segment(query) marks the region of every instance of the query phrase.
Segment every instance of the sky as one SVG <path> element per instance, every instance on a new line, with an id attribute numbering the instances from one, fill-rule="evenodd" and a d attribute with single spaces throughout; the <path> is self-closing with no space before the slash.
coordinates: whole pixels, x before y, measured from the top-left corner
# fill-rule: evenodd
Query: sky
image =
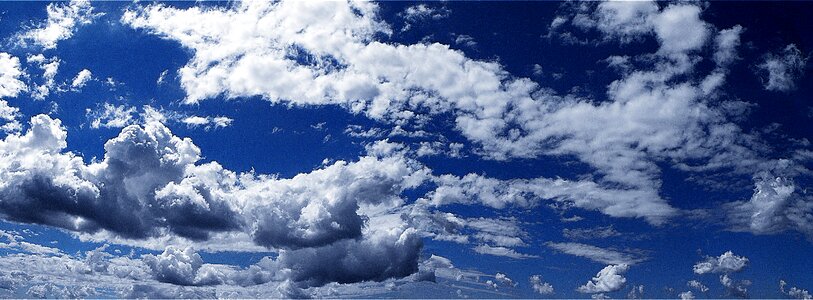
<path id="1" fill-rule="evenodd" d="M 809 2 L 464 2 L 247 1 L 243 2 L 72 2 L 0 1 L 0 297 L 17 298 L 770 298 L 811 299 L 813 259 L 813 196 L 806 191 L 813 177 L 811 82 L 808 63 L 813 47 Z"/>

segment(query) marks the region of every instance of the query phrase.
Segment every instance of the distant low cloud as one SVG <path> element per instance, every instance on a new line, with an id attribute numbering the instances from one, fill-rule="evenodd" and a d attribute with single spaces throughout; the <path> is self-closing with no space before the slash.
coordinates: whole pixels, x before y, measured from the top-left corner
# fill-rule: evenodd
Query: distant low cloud
<path id="1" fill-rule="evenodd" d="M 618 291 L 624 287 L 627 280 L 623 275 L 629 270 L 629 266 L 625 264 L 618 265 L 609 265 L 602 269 L 598 274 L 585 284 L 577 288 L 577 291 L 581 293 L 602 293 Z"/>
<path id="2" fill-rule="evenodd" d="M 627 253 L 609 249 L 602 248 L 590 245 L 578 243 L 554 243 L 550 242 L 545 245 L 551 248 L 566 254 L 583 257 L 599 263 L 610 264 L 616 264 L 633 265 L 644 261 L 647 259 L 639 255 Z"/>
<path id="3" fill-rule="evenodd" d="M 549 295 L 554 293 L 554 289 L 551 284 L 543 281 L 541 275 L 532 275 L 529 279 L 532 289 L 537 293 L 544 295 Z"/>
<path id="4" fill-rule="evenodd" d="M 693 268 L 695 274 L 720 273 L 726 273 L 724 274 L 740 272 L 747 266 L 749 261 L 746 257 L 734 255 L 733 251 L 728 251 L 717 257 L 706 257 L 706 259 L 695 264 Z"/>

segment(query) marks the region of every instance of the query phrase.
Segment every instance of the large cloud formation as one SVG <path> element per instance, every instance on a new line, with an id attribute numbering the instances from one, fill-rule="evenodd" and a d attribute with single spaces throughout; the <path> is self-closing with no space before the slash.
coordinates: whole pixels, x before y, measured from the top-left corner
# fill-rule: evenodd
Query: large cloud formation
<path id="1" fill-rule="evenodd" d="M 394 276 L 402 277 L 415 272 L 421 245 L 419 235 L 396 215 L 390 215 L 387 210 L 402 205 L 401 192 L 422 182 L 426 172 L 401 156 L 377 157 L 367 156 L 354 163 L 340 161 L 319 170 L 287 179 L 251 173 L 238 174 L 224 169 L 215 162 L 196 164 L 200 159 L 200 150 L 188 139 L 177 138 L 161 122 L 151 121 L 142 126 L 134 125 L 124 128 L 119 135 L 106 143 L 104 159 L 87 164 L 77 155 L 65 151 L 67 134 L 60 121 L 44 115 L 32 117 L 30 129 L 23 134 L 11 134 L 0 142 L 0 212 L 6 220 L 49 225 L 80 232 L 104 232 L 130 239 L 141 239 L 169 235 L 179 236 L 194 241 L 207 240 L 213 233 L 230 233 L 248 235 L 258 245 L 282 251 L 275 262 L 282 268 L 295 269 L 294 278 L 322 284 L 329 281 L 350 282 L 365 280 L 380 280 Z M 187 279 L 202 265 L 195 255 L 169 249 L 165 253 L 150 260 L 148 264 L 168 282 L 187 284 L 199 283 L 199 279 Z M 337 267 L 324 271 L 323 262 Z"/>
<path id="2" fill-rule="evenodd" d="M 228 7 L 180 9 L 158 4 L 137 7 L 127 11 L 121 20 L 132 27 L 175 41 L 192 51 L 193 56 L 178 73 L 189 104 L 222 95 L 228 98 L 260 96 L 272 102 L 299 105 L 336 105 L 387 123 L 420 126 L 433 117 L 452 116 L 455 129 L 476 146 L 478 155 L 490 159 L 534 158 L 545 155 L 575 157 L 594 168 L 596 182 L 566 183 L 552 191 L 541 191 L 545 196 L 574 202 L 577 207 L 598 210 L 611 216 L 643 218 L 656 225 L 681 213 L 659 195 L 661 166 L 699 173 L 724 169 L 740 175 L 769 168 L 776 161 L 761 158 L 764 145 L 727 119 L 744 111 L 744 103 L 718 99 L 730 65 L 735 61 L 741 26 L 718 30 L 701 19 L 702 9 L 694 4 L 673 4 L 661 7 L 655 2 L 586 4 L 573 16 L 557 16 L 558 22 L 584 31 L 597 30 L 609 41 L 629 42 L 654 37 L 659 46 L 657 52 L 632 58 L 617 57 L 615 65 L 625 67 L 619 79 L 608 85 L 606 101 L 595 101 L 571 95 L 558 95 L 526 78 L 511 77 L 499 63 L 469 59 L 463 52 L 438 43 L 403 45 L 381 42 L 381 37 L 392 33 L 388 25 L 377 18 L 377 4 L 340 1 L 316 4 L 300 1 L 240 2 Z M 497 188 L 508 187 L 517 194 L 538 193 L 536 186 L 556 186 L 556 179 L 541 178 L 522 182 L 492 183 L 468 176 L 461 181 L 479 180 Z M 705 55 L 711 56 L 716 66 L 705 75 L 694 69 Z M 482 198 L 487 205 L 501 208 L 504 197 Z M 598 187 L 612 190 L 610 195 L 590 192 Z"/>

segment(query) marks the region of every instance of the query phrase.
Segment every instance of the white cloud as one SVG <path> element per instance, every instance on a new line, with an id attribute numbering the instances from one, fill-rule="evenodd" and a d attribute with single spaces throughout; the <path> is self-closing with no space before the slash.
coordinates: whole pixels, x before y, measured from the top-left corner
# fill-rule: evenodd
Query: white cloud
<path id="1" fill-rule="evenodd" d="M 702 171 L 726 167 L 741 173 L 751 173 L 765 162 L 750 147 L 754 142 L 735 125 L 727 121 L 727 106 L 707 99 L 709 94 L 725 81 L 718 70 L 708 76 L 695 76 L 694 66 L 701 59 L 699 49 L 710 41 L 711 27 L 700 19 L 701 7 L 691 4 L 676 4 L 660 9 L 653 2 L 600 4 L 593 24 L 612 37 L 655 36 L 661 47 L 651 61 L 651 68 L 631 71 L 609 85 L 607 101 L 592 101 L 572 96 L 558 96 L 526 78 L 511 77 L 498 63 L 473 60 L 445 45 L 435 44 L 396 45 L 374 41 L 375 33 L 391 34 L 387 25 L 377 19 L 375 3 L 337 2 L 315 6 L 300 2 L 283 1 L 272 5 L 268 2 L 242 2 L 227 8 L 200 8 L 178 9 L 160 5 L 147 5 L 126 12 L 121 21 L 131 26 L 176 41 L 193 51 L 194 56 L 179 72 L 181 84 L 187 95 L 186 102 L 193 103 L 220 95 L 230 98 L 260 96 L 272 102 L 299 105 L 339 105 L 355 113 L 363 113 L 374 119 L 399 124 L 420 123 L 428 117 L 452 112 L 456 129 L 476 147 L 476 153 L 490 159 L 530 158 L 545 155 L 572 155 L 596 169 L 596 182 L 570 183 L 570 191 L 577 188 L 608 190 L 607 186 L 620 187 L 608 196 L 597 193 L 589 194 L 591 201 L 574 200 L 578 207 L 597 210 L 614 217 L 642 217 L 657 225 L 678 212 L 659 195 L 661 162 L 684 171 Z M 309 56 L 308 64 L 291 58 Z M 557 180 L 542 180 L 536 183 L 548 184 Z M 421 67 L 415 68 L 414 61 L 422 61 Z M 256 27 L 243 24 L 263 24 Z"/>
<path id="2" fill-rule="evenodd" d="M 34 99 L 41 100 L 48 96 L 51 90 L 56 87 L 55 78 L 59 68 L 61 61 L 56 57 L 47 58 L 41 54 L 31 55 L 27 57 L 27 62 L 37 64 L 43 72 L 42 79 L 43 80 L 42 84 L 36 85 L 32 92 L 32 96 Z"/>
<path id="3" fill-rule="evenodd" d="M 520 253 L 510 248 L 499 246 L 479 245 L 473 248 L 474 251 L 480 254 L 485 254 L 497 256 L 502 256 L 517 259 L 537 258 L 539 256 Z"/>
<path id="4" fill-rule="evenodd" d="M 769 172 L 763 172 L 754 176 L 754 193 L 749 201 L 739 201 L 728 203 L 723 207 L 728 213 L 728 220 L 734 231 L 744 231 L 756 234 L 772 234 L 790 230 L 794 230 L 804 234 L 809 237 L 813 235 L 813 200 L 796 192 L 797 188 L 793 180 L 781 174 L 775 175 Z"/>
<path id="5" fill-rule="evenodd" d="M 173 236 L 184 238 L 187 244 L 208 240 L 212 235 L 234 233 L 270 249 L 280 249 L 280 255 L 273 263 L 281 269 L 292 269 L 292 280 L 322 284 L 333 281 L 348 282 L 403 277 L 415 272 L 421 247 L 420 235 L 400 218 L 400 214 L 389 214 L 388 210 L 404 205 L 400 193 L 421 183 L 427 172 L 402 156 L 375 157 L 367 156 L 350 163 L 342 161 L 286 180 L 251 172 L 239 174 L 224 169 L 215 162 L 199 164 L 200 150 L 188 139 L 177 138 L 161 123 L 153 122 L 125 127 L 119 135 L 105 143 L 105 157 L 86 165 L 81 158 L 70 152 L 64 152 L 67 134 L 59 121 L 43 115 L 32 117 L 31 128 L 24 134 L 13 134 L 0 141 L 0 193 L 3 197 L 0 210 L 8 221 L 44 224 L 79 232 L 100 233 L 132 239 L 143 239 Z M 163 281 L 188 284 L 216 283 L 217 272 L 198 265 L 194 255 L 177 249 L 166 249 L 166 253 L 145 261 L 159 274 L 167 274 Z M 213 238 L 234 247 L 238 243 Z M 325 272 L 324 265 L 336 266 L 329 272 Z M 37 196 L 47 192 L 48 197 Z"/>
<path id="6" fill-rule="evenodd" d="M 695 299 L 695 297 L 692 291 L 686 291 L 679 294 L 679 298 L 682 300 L 691 300 Z"/>
<path id="7" fill-rule="evenodd" d="M 586 283 L 578 288 L 577 291 L 581 293 L 601 293 L 617 291 L 624 287 L 626 283 L 626 279 L 623 275 L 629 270 L 629 266 L 625 264 L 621 264 L 619 265 L 609 265 L 598 272 L 596 276 Z"/>
<path id="8" fill-rule="evenodd" d="M 728 251 L 717 257 L 706 257 L 706 259 L 697 263 L 693 267 L 694 273 L 698 274 L 717 273 L 725 273 L 725 274 L 738 272 L 742 270 L 747 266 L 749 261 L 746 257 L 734 255 L 732 251 Z"/>
<path id="9" fill-rule="evenodd" d="M 661 44 L 660 52 L 667 54 L 684 53 L 688 51 L 695 51 L 700 49 L 704 45 L 709 34 L 709 25 L 699 19 L 701 8 L 695 5 L 673 4 L 665 8 L 657 15 L 652 18 L 652 24 L 654 29 Z"/>
<path id="10" fill-rule="evenodd" d="M 633 265 L 645 261 L 646 258 L 633 254 L 607 249 L 585 244 L 577 243 L 557 243 L 549 242 L 545 245 L 566 254 L 583 257 L 599 263 L 608 264 L 614 264 Z"/>
<path id="11" fill-rule="evenodd" d="M 687 282 L 687 286 L 688 286 L 697 290 L 704 293 L 708 291 L 709 289 L 708 287 L 699 281 L 697 280 L 692 280 Z"/>
<path id="12" fill-rule="evenodd" d="M 780 280 L 780 291 L 784 294 L 785 294 L 794 299 L 809 300 L 813 299 L 813 296 L 806 290 L 795 287 L 791 287 L 790 289 L 786 291 L 785 288 L 787 284 L 784 280 Z"/>
<path id="13" fill-rule="evenodd" d="M 446 18 L 450 15 L 451 11 L 445 7 L 432 7 L 423 3 L 421 4 L 411 5 L 398 14 L 398 16 L 404 19 L 404 25 L 401 31 L 404 32 L 410 30 L 414 25 L 431 20 L 438 20 Z"/>
<path id="14" fill-rule="evenodd" d="M 752 283 L 748 280 L 744 280 L 736 281 L 730 278 L 728 274 L 724 274 L 720 276 L 720 282 L 726 289 L 728 294 L 736 297 L 743 298 L 748 298 L 747 287 Z"/>
<path id="15" fill-rule="evenodd" d="M 739 58 L 736 52 L 736 47 L 740 46 L 740 35 L 744 32 L 744 28 L 738 24 L 729 29 L 721 30 L 715 38 L 715 52 L 713 58 L 716 64 L 720 66 L 725 66 L 732 63 L 734 61 Z"/>
<path id="16" fill-rule="evenodd" d="M 51 49 L 56 48 L 59 41 L 70 38 L 80 26 L 90 24 L 97 15 L 93 13 L 93 9 L 90 1 L 84 0 L 72 0 L 68 3 L 52 3 L 47 6 L 47 20 L 39 24 L 35 28 L 19 34 L 18 37 L 24 46 L 29 41 L 46 49 Z"/>
<path id="17" fill-rule="evenodd" d="M 190 128 L 201 127 L 207 130 L 214 128 L 221 128 L 230 126 L 234 119 L 222 116 L 214 117 L 205 117 L 193 115 L 193 116 L 184 117 L 179 121 L 185 124 Z"/>
<path id="18" fill-rule="evenodd" d="M 795 44 L 789 44 L 779 53 L 769 53 L 764 56 L 763 62 L 757 65 L 764 89 L 772 91 L 790 91 L 796 89 L 796 81 L 803 76 L 807 61 L 807 57 L 805 57 Z"/>
<path id="19" fill-rule="evenodd" d="M 543 281 L 541 275 L 532 275 L 529 279 L 532 289 L 536 292 L 542 295 L 549 295 L 554 293 L 554 289 L 551 284 Z"/>
<path id="20" fill-rule="evenodd" d="M 105 103 L 95 109 L 86 109 L 86 116 L 90 122 L 91 128 L 122 128 L 135 123 L 136 107 L 129 107 L 125 105 L 116 105 L 108 103 Z"/>
<path id="21" fill-rule="evenodd" d="M 505 286 L 511 287 L 515 287 L 517 284 L 510 278 L 505 274 L 499 272 L 495 274 L 495 280 L 499 283 Z"/>
<path id="22" fill-rule="evenodd" d="M 0 98 L 12 97 L 16 97 L 19 93 L 27 90 L 27 86 L 19 79 L 26 74 L 21 69 L 19 58 L 13 56 L 7 53 L 0 53 Z"/>
<path id="23" fill-rule="evenodd" d="M 73 80 L 71 84 L 71 88 L 78 89 L 84 87 L 87 83 L 89 81 L 92 79 L 92 75 L 91 71 L 87 69 L 83 69 L 83 70 L 79 72 Z"/>
<path id="24" fill-rule="evenodd" d="M 457 203 L 466 204 L 479 204 L 499 209 L 510 206 L 525 207 L 533 207 L 542 200 L 552 200 L 588 210 L 596 210 L 608 215 L 616 217 L 635 217 L 644 218 L 651 223 L 659 224 L 678 212 L 659 198 L 655 191 L 648 189 L 635 190 L 619 189 L 607 189 L 594 182 L 588 180 L 576 181 L 571 181 L 559 178 L 555 179 L 544 178 L 503 180 L 485 177 L 475 174 L 468 174 L 462 177 L 447 175 L 436 176 L 434 180 L 438 186 L 434 191 L 419 201 L 438 206 Z"/>

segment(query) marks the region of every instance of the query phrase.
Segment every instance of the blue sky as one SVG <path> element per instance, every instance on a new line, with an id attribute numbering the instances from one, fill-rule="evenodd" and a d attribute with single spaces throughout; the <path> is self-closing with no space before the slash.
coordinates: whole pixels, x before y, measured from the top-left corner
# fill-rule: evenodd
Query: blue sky
<path id="1" fill-rule="evenodd" d="M 806 192 L 811 180 L 809 56 L 812 47 L 809 3 L 725 2 L 299 2 L 1 2 L 0 12 L 0 296 L 42 298 L 111 297 L 192 298 L 346 297 L 361 298 L 810 298 L 813 230 L 813 197 Z"/>

